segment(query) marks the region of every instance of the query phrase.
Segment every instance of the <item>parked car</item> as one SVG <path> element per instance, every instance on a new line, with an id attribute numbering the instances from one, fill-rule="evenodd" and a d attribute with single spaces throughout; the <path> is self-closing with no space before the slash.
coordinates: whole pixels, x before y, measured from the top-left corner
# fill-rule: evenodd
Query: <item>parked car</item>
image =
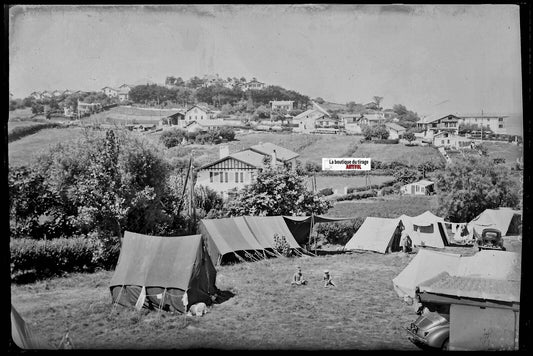
<path id="1" fill-rule="evenodd" d="M 448 347 L 450 327 L 449 318 L 449 314 L 440 314 L 436 312 L 428 312 L 421 315 L 405 329 L 409 332 L 409 340 L 422 349 L 438 349 L 447 350 Z"/>
<path id="2" fill-rule="evenodd" d="M 481 236 L 476 239 L 476 243 L 479 250 L 486 249 L 501 250 L 505 251 L 506 250 L 503 244 L 503 239 L 501 233 L 498 229 L 490 228 L 484 228 L 482 232 Z"/>

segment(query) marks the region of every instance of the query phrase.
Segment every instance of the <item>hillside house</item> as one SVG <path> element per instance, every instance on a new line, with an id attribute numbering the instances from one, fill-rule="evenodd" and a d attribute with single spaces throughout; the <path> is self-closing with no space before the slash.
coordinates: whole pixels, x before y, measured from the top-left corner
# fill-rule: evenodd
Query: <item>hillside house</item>
<path id="1" fill-rule="evenodd" d="M 243 90 L 261 90 L 265 88 L 266 86 L 266 84 L 262 82 L 260 82 L 255 78 L 254 77 L 251 81 L 243 84 L 242 87 Z"/>
<path id="2" fill-rule="evenodd" d="M 501 133 L 506 133 L 505 120 L 508 116 L 498 115 L 484 115 L 466 114 L 458 115 L 459 119 L 459 125 L 464 124 L 474 124 L 479 126 L 487 127 L 493 132 L 498 134 Z"/>
<path id="3" fill-rule="evenodd" d="M 112 98 L 118 97 L 119 90 L 114 88 L 109 87 L 105 87 L 100 90 L 107 96 L 107 97 Z"/>
<path id="4" fill-rule="evenodd" d="M 423 129 L 427 132 L 431 131 L 434 134 L 441 131 L 446 131 L 458 134 L 459 123 L 461 119 L 457 116 L 449 114 L 443 117 L 436 117 L 432 116 L 426 117 L 422 119 L 417 122 L 417 127 Z"/>
<path id="5" fill-rule="evenodd" d="M 370 103 L 364 104 L 365 109 L 374 110 L 378 110 L 380 109 L 377 103 L 373 102 L 368 102 Z"/>
<path id="6" fill-rule="evenodd" d="M 389 133 L 389 139 L 400 139 L 406 131 L 406 129 L 402 126 L 392 122 L 384 123 L 386 128 Z"/>
<path id="7" fill-rule="evenodd" d="M 207 75 L 207 74 L 202 78 L 203 80 L 203 87 L 208 87 L 218 85 L 224 85 L 225 81 L 226 82 L 224 79 L 220 78 L 218 74 L 211 74 Z"/>
<path id="8" fill-rule="evenodd" d="M 64 94 L 61 91 L 57 90 L 56 90 L 52 92 L 52 96 L 55 98 L 61 97 Z"/>
<path id="9" fill-rule="evenodd" d="M 359 120 L 359 124 L 362 125 L 375 126 L 381 124 L 383 124 L 385 120 L 384 116 L 382 112 L 376 111 L 371 110 L 364 113 L 362 115 Z"/>
<path id="10" fill-rule="evenodd" d="M 99 103 L 87 103 L 78 101 L 77 110 L 78 116 L 83 116 L 92 114 L 98 112 L 102 110 L 102 105 Z"/>
<path id="11" fill-rule="evenodd" d="M 384 119 L 390 120 L 397 119 L 398 115 L 398 114 L 391 109 L 387 109 L 383 110 Z"/>
<path id="12" fill-rule="evenodd" d="M 160 126 L 178 126 L 180 125 L 180 121 L 183 121 L 185 117 L 185 113 L 182 111 L 177 111 L 174 113 L 166 116 L 160 119 Z"/>
<path id="13" fill-rule="evenodd" d="M 442 131 L 433 135 L 432 140 L 432 144 L 436 147 L 448 147 L 457 149 L 464 148 L 469 148 L 471 144 L 472 140 L 468 138 L 451 133 L 451 132 Z"/>
<path id="14" fill-rule="evenodd" d="M 411 183 L 401 186 L 400 191 L 402 194 L 411 195 L 431 195 L 435 193 L 434 182 L 426 180 L 419 180 L 421 181 Z"/>
<path id="15" fill-rule="evenodd" d="M 290 100 L 288 101 L 270 101 L 271 106 L 271 110 L 282 110 L 289 111 L 293 110 L 294 101 Z"/>
<path id="16" fill-rule="evenodd" d="M 191 121 L 205 120 L 214 119 L 216 113 L 212 110 L 204 106 L 198 105 L 194 105 L 185 112 L 185 122 L 186 124 Z"/>
<path id="17" fill-rule="evenodd" d="M 73 92 L 67 89 L 68 90 L 65 90 L 62 94 L 66 96 L 73 94 Z"/>
<path id="18" fill-rule="evenodd" d="M 225 145 L 220 147 L 219 159 L 211 163 L 204 165 L 196 170 L 197 174 L 196 185 L 202 185 L 210 188 L 216 191 L 226 198 L 231 194 L 254 182 L 258 174 L 269 165 L 274 166 L 287 163 L 295 166 L 298 154 L 279 146 L 268 143 L 253 146 L 249 148 L 235 153 L 229 154 L 229 147 Z"/>
<path id="19" fill-rule="evenodd" d="M 329 116 L 323 112 L 315 109 L 307 110 L 293 118 L 293 123 L 299 124 L 297 128 L 296 126 L 293 131 L 297 132 L 306 133 L 312 133 L 316 131 L 317 124 L 315 123 L 319 120 L 325 119 Z"/>
<path id="20" fill-rule="evenodd" d="M 41 94 L 42 99 L 47 98 L 52 98 L 53 96 L 53 94 L 51 92 L 47 91 L 43 91 Z"/>
<path id="21" fill-rule="evenodd" d="M 345 132 L 349 134 L 360 134 L 362 133 L 362 129 L 360 125 L 359 124 L 359 120 L 361 116 L 361 114 L 355 114 L 349 113 L 351 114 L 337 114 L 338 118 L 342 121 L 344 128 Z"/>

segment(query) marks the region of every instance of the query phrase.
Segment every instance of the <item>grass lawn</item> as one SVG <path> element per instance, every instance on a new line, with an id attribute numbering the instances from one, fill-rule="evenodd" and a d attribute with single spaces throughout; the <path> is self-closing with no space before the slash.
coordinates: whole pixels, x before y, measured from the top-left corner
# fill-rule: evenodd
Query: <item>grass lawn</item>
<path id="1" fill-rule="evenodd" d="M 36 156 L 43 153 L 51 147 L 61 142 L 65 142 L 79 137 L 83 132 L 84 128 L 74 127 L 69 128 L 59 128 L 45 129 L 31 135 L 26 136 L 8 144 L 8 155 L 9 165 L 22 165 L 29 164 L 34 158 Z"/>
<path id="2" fill-rule="evenodd" d="M 398 196 L 394 195 L 392 196 L 378 197 L 361 200 L 336 202 L 334 206 L 330 209 L 326 215 L 336 217 L 361 217 L 365 218 L 369 216 L 375 217 L 392 218 L 396 218 L 403 214 L 411 216 L 416 216 L 428 210 L 436 214 L 437 200 L 437 196 Z"/>
<path id="3" fill-rule="evenodd" d="M 487 147 L 489 157 L 494 158 L 501 158 L 505 159 L 505 165 L 509 167 L 514 167 L 516 163 L 517 158 L 523 159 L 523 146 L 516 146 L 518 145 L 502 142 L 483 142 L 483 146 Z"/>
<path id="4" fill-rule="evenodd" d="M 9 121 L 19 119 L 27 119 L 33 117 L 34 114 L 32 113 L 31 108 L 25 108 L 23 109 L 18 109 L 11 111 L 9 111 Z"/>
<path id="5" fill-rule="evenodd" d="M 23 285 L 11 285 L 12 303 L 26 321 L 53 345 L 58 345 L 67 330 L 76 348 L 89 349 L 159 349 L 178 348 L 283 349 L 373 349 L 417 350 L 409 341 L 402 327 L 416 318 L 413 310 L 399 299 L 392 287 L 392 280 L 414 256 L 397 253 L 383 255 L 369 252 L 315 257 L 281 258 L 217 267 L 217 288 L 233 292 L 235 296 L 223 303 L 215 305 L 202 319 L 164 313 L 157 319 L 157 312 L 137 312 L 131 308 L 118 307 L 113 315 L 109 286 L 112 272 L 106 271 L 89 274 L 79 274 Z M 290 280 L 297 264 L 301 266 L 304 276 L 309 282 L 308 286 L 291 287 Z M 324 288 L 321 283 L 323 269 L 329 269 L 337 288 Z"/>
<path id="6" fill-rule="evenodd" d="M 406 146 L 402 144 L 380 144 L 364 143 L 362 144 L 358 144 L 356 149 L 352 156 L 356 157 L 367 158 L 384 162 L 388 162 L 399 161 L 415 165 L 421 162 L 429 161 L 440 162 L 444 160 L 436 148 L 425 146 L 427 147 L 415 146 Z"/>
<path id="7" fill-rule="evenodd" d="M 351 177 L 343 176 L 316 176 L 317 191 L 326 188 L 331 188 L 338 191 L 338 194 L 344 194 L 344 187 L 361 187 L 367 185 L 365 176 L 361 175 L 355 175 Z M 394 179 L 394 176 L 369 176 L 370 181 L 369 184 L 380 184 L 386 181 Z"/>

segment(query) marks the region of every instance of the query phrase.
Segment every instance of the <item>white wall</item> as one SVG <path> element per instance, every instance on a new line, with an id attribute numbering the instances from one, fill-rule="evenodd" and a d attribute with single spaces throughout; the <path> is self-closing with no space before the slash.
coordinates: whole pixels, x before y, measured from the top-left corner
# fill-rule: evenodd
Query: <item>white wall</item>
<path id="1" fill-rule="evenodd" d="M 220 193 L 224 193 L 234 188 L 241 189 L 248 184 L 252 183 L 252 171 L 236 170 L 222 170 L 216 171 L 202 170 L 198 172 L 197 178 L 196 185 L 201 185 L 206 186 Z M 213 180 L 211 183 L 210 173 L 212 172 L 217 174 L 213 174 Z M 220 182 L 220 172 L 222 172 L 223 182 Z M 235 179 L 235 173 L 238 173 L 238 183 Z M 225 176 L 226 172 L 228 176 L 228 181 L 226 182 Z M 243 182 L 240 181 L 241 172 L 243 177 Z M 257 173 L 254 173 L 254 180 L 257 175 Z"/>

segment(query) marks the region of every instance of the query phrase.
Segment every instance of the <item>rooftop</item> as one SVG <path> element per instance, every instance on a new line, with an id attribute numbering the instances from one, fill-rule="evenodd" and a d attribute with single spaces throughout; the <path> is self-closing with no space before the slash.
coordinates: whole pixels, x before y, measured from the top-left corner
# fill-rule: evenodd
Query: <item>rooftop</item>
<path id="1" fill-rule="evenodd" d="M 280 146 L 268 142 L 266 143 L 261 143 L 250 147 L 250 149 L 256 152 L 266 155 L 272 155 L 274 150 L 276 150 L 276 156 L 278 160 L 285 161 L 298 157 L 299 157 L 299 154 Z"/>

